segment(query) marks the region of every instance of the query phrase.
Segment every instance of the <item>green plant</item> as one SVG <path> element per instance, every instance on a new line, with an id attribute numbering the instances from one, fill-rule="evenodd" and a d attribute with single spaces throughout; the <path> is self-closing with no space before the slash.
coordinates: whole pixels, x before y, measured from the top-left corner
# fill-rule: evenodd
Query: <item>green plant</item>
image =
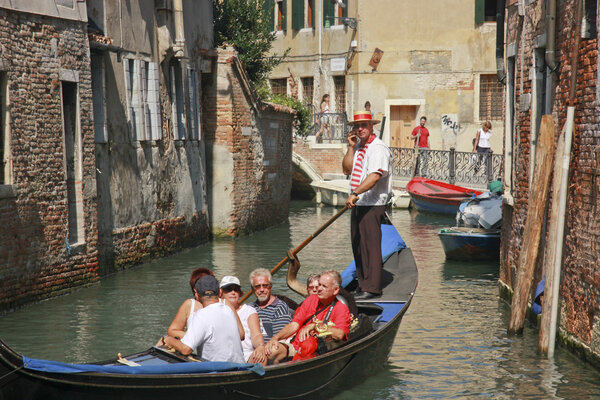
<path id="1" fill-rule="evenodd" d="M 274 11 L 265 6 L 266 0 L 213 0 L 214 41 L 217 47 L 226 44 L 233 45 L 239 55 L 240 60 L 244 66 L 251 82 L 257 86 L 265 83 L 271 70 L 281 63 L 288 53 L 289 49 L 282 55 L 266 56 L 271 49 L 275 36 L 273 29 L 273 19 L 268 13 Z"/>
<path id="2" fill-rule="evenodd" d="M 307 137 L 311 122 L 311 110 L 305 104 L 294 98 L 289 96 L 271 95 L 271 97 L 267 99 L 272 103 L 288 106 L 296 111 L 293 123 L 296 130 L 296 136 Z"/>

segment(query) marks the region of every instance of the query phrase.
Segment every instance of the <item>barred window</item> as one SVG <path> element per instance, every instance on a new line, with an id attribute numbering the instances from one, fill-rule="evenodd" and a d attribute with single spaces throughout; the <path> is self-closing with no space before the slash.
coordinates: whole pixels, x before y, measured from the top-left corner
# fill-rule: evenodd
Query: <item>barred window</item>
<path id="1" fill-rule="evenodd" d="M 284 96 L 287 94 L 287 80 L 286 78 L 283 78 L 279 79 L 272 79 L 270 80 L 272 93 L 275 95 L 279 95 Z"/>
<path id="2" fill-rule="evenodd" d="M 345 90 L 346 92 L 345 85 L 345 76 L 335 76 L 333 77 L 335 89 L 335 107 L 337 111 L 341 113 L 345 111 L 345 105 L 346 99 Z"/>
<path id="3" fill-rule="evenodd" d="M 488 75 L 480 75 L 479 113 L 479 121 L 492 120 L 502 120 L 503 92 L 503 85 L 498 80 L 496 74 L 492 74 Z"/>
<path id="4" fill-rule="evenodd" d="M 303 94 L 303 103 L 306 104 L 312 104 L 313 102 L 314 84 L 313 77 L 304 77 L 306 78 L 302 78 Z"/>

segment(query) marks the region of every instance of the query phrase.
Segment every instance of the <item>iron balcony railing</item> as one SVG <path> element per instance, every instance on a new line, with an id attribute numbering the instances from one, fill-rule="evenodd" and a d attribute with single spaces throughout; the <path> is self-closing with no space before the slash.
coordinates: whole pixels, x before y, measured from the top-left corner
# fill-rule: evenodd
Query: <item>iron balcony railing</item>
<path id="1" fill-rule="evenodd" d="M 316 136 L 318 132 L 322 131 L 316 143 L 345 143 L 350 128 L 347 122 L 347 115 L 345 112 L 341 113 L 326 113 L 316 112 L 312 114 L 312 125 L 307 136 Z"/>
<path id="2" fill-rule="evenodd" d="M 489 182 L 501 178 L 503 163 L 503 155 L 497 155 L 492 153 L 480 154 L 469 152 L 459 152 L 452 148 L 448 150 L 441 150 L 419 149 L 418 154 L 418 159 L 414 176 L 419 176 L 460 185 L 485 187 Z M 415 148 L 391 148 L 393 159 L 393 176 L 397 179 L 411 179 L 415 170 Z"/>

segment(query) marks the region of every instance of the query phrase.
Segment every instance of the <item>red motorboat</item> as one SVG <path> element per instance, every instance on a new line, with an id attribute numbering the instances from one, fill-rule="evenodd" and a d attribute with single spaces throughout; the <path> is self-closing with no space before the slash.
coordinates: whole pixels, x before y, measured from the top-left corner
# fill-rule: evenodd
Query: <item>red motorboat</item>
<path id="1" fill-rule="evenodd" d="M 406 188 L 411 198 L 412 203 L 417 210 L 422 211 L 432 212 L 456 215 L 460 204 L 464 201 L 483 193 L 483 192 L 458 186 L 443 182 L 421 177 L 415 177 L 407 184 Z"/>

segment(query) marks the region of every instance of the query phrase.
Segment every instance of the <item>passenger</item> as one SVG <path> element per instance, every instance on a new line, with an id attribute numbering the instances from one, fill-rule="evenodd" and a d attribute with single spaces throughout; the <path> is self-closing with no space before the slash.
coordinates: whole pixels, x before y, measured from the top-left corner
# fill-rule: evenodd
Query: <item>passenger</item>
<path id="1" fill-rule="evenodd" d="M 202 308 L 202 304 L 193 297 L 192 298 L 185 300 L 179 308 L 173 320 L 168 328 L 167 335 L 180 339 L 184 336 L 191 323 L 192 317 L 194 312 Z M 197 268 L 192 273 L 189 281 L 193 295 L 196 281 L 203 276 L 208 275 L 214 276 L 211 270 L 204 268 Z M 162 344 L 160 339 L 156 346 L 160 346 Z"/>
<path id="2" fill-rule="evenodd" d="M 240 298 L 243 294 L 240 282 L 238 278 L 234 276 L 224 276 L 220 283 L 220 297 L 229 302 L 238 315 L 244 328 L 245 337 L 242 343 L 242 347 L 245 360 L 251 363 L 259 363 L 266 365 L 266 357 L 264 345 L 264 339 L 261 333 L 260 324 L 257 312 L 252 306 L 239 303 Z"/>
<path id="3" fill-rule="evenodd" d="M 329 337 L 333 340 L 347 340 L 351 318 L 347 305 L 335 299 L 340 290 L 341 276 L 335 271 L 326 271 L 320 275 L 318 294 L 309 296 L 300 306 L 294 315 L 293 320 L 269 340 L 266 346 L 266 353 L 270 362 L 277 364 L 290 356 L 295 360 L 313 358 L 316 354 L 317 346 L 315 337 L 318 331 L 320 336 Z M 283 339 L 294 338 L 289 343 Z"/>
<path id="4" fill-rule="evenodd" d="M 288 250 L 289 267 L 286 280 L 289 287 L 299 294 L 305 297 L 315 293 L 311 292 L 314 287 L 313 279 L 316 277 L 317 283 L 316 287 L 318 291 L 318 280 L 321 275 L 312 275 L 308 277 L 306 289 L 297 279 L 297 274 L 301 266 L 297 256 L 293 254 L 292 250 Z M 351 314 L 354 316 L 358 316 L 358 308 L 353 295 L 344 288 L 340 288 L 340 293 L 336 296 L 338 300 L 344 303 L 349 309 Z"/>
<path id="5" fill-rule="evenodd" d="M 290 309 L 287 304 L 276 296 L 272 294 L 272 277 L 270 271 L 264 268 L 260 268 L 253 271 L 250 275 L 250 281 L 257 300 L 251 304 L 257 311 L 263 329 L 262 333 L 266 342 L 273 336 L 291 321 L 291 314 Z"/>
<path id="6" fill-rule="evenodd" d="M 205 275 L 195 283 L 195 298 L 202 304 L 203 308 L 194 313 L 193 320 L 191 325 L 181 340 L 168 336 L 161 338 L 162 344 L 173 348 L 184 355 L 190 355 L 196 348 L 202 360 L 211 361 L 219 361 L 241 363 L 245 363 L 237 322 L 239 318 L 231 306 L 219 301 L 219 284 L 215 277 L 210 275 Z"/>
<path id="7" fill-rule="evenodd" d="M 318 294 L 319 282 L 320 274 L 311 274 L 307 279 L 307 289 L 308 295 Z"/>

